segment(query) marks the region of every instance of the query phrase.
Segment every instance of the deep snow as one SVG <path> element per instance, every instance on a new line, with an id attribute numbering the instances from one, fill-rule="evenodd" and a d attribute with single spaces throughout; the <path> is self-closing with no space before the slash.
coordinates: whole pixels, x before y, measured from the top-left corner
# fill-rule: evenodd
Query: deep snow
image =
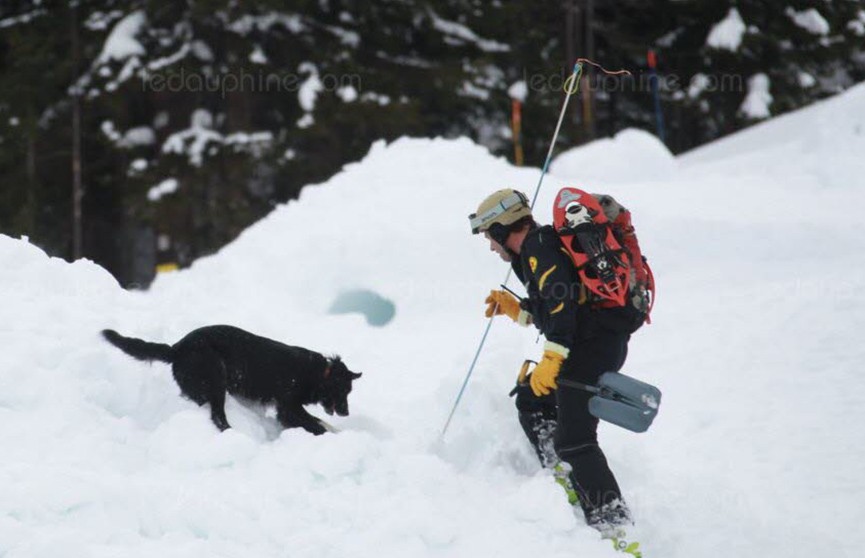
<path id="1" fill-rule="evenodd" d="M 539 468 L 519 429 L 509 392 L 521 360 L 542 352 L 535 333 L 498 319 L 445 442 L 438 443 L 439 433 L 485 326 L 482 298 L 503 279 L 505 268 L 482 239 L 470 236 L 466 216 L 490 190 L 510 186 L 532 191 L 539 169 L 514 167 L 467 140 L 403 140 L 373 146 L 368 156 L 245 231 L 237 241 L 185 271 L 162 276 L 148 293 L 126 292 L 104 270 L 86 260 L 70 264 L 50 258 L 25 241 L 0 236 L 0 448 L 0 557 L 362 556 L 613 556 L 611 548 L 571 512 L 558 486 Z M 630 208 L 659 282 L 654 323 L 635 334 L 625 372 L 662 387 L 665 402 L 651 431 L 640 436 L 602 424 L 601 442 L 637 517 L 635 532 L 648 557 L 738 556 L 852 556 L 862 545 L 864 383 L 861 376 L 865 242 L 858 229 L 865 147 L 865 85 L 840 96 L 673 159 L 643 134 L 631 133 L 563 155 L 544 185 L 535 213 L 548 223 L 552 198 L 563 184 L 611 193 Z M 98 338 L 104 326 L 155 341 L 174 342 L 193 327 L 226 322 L 290 343 L 341 354 L 353 370 L 365 372 L 351 397 L 352 416 L 331 421 L 342 432 L 317 438 L 300 431 L 279 432 L 271 413 L 228 401 L 229 432 L 218 433 L 205 411 L 180 398 L 167 366 L 135 362 Z M 395 315 L 379 328 L 360 315 L 328 313 L 341 294 L 366 290 L 395 304 Z M 652 171 L 647 177 L 634 172 L 644 159 Z M 593 168 L 626 169 L 599 178 Z"/>

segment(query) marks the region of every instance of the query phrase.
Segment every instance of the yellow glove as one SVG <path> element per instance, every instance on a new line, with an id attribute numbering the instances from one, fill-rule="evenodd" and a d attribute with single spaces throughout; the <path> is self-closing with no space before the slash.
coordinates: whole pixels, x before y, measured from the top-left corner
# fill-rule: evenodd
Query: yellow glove
<path id="1" fill-rule="evenodd" d="M 569 349 L 561 345 L 549 342 L 545 342 L 543 358 L 533 371 L 530 378 L 530 385 L 533 392 L 536 396 L 548 395 L 550 391 L 557 388 L 556 380 L 563 362 L 567 357 L 569 353 Z"/>
<path id="2" fill-rule="evenodd" d="M 495 291 L 491 291 L 485 302 L 488 305 L 484 314 L 488 319 L 494 315 L 506 315 L 521 325 L 526 326 L 531 322 L 530 314 L 520 308 L 519 301 L 512 295 L 505 291 Z"/>
<path id="3" fill-rule="evenodd" d="M 520 310 L 519 303 L 515 297 L 505 291 L 498 291 L 492 290 L 484 302 L 488 305 L 484 315 L 489 318 L 494 315 L 500 315 L 504 314 L 516 321 L 518 318 Z"/>

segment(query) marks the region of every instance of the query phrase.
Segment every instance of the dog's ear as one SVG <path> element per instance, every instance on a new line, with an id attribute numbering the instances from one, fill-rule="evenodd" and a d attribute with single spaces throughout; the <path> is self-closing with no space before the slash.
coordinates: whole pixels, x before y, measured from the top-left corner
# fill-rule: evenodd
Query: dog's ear
<path id="1" fill-rule="evenodd" d="M 359 379 L 362 375 L 362 373 L 358 373 L 350 372 L 350 376 L 352 380 L 354 380 Z"/>

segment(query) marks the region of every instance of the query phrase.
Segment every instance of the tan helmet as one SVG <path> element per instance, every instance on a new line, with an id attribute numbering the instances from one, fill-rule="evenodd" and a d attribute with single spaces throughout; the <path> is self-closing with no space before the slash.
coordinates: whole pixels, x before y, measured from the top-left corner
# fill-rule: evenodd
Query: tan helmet
<path id="1" fill-rule="evenodd" d="M 492 225 L 497 224 L 505 226 L 510 225 L 525 217 L 532 217 L 531 209 L 527 197 L 521 192 L 511 189 L 503 189 L 495 192 L 481 202 L 476 212 L 469 216 L 472 232 L 476 234 L 488 231 Z"/>

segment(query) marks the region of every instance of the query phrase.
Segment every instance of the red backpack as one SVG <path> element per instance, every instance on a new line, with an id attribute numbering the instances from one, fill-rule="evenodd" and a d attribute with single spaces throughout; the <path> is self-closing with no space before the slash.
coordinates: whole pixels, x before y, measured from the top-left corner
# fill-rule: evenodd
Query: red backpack
<path id="1" fill-rule="evenodd" d="M 600 309 L 615 309 L 617 328 L 633 332 L 644 323 L 650 323 L 650 314 L 655 298 L 655 287 L 654 278 L 647 261 L 643 256 L 631 220 L 630 212 L 609 195 L 593 195 L 579 189 L 567 187 L 561 190 L 556 197 L 553 209 L 553 225 L 576 267 L 582 283 L 590 293 L 590 298 L 594 307 Z"/>

